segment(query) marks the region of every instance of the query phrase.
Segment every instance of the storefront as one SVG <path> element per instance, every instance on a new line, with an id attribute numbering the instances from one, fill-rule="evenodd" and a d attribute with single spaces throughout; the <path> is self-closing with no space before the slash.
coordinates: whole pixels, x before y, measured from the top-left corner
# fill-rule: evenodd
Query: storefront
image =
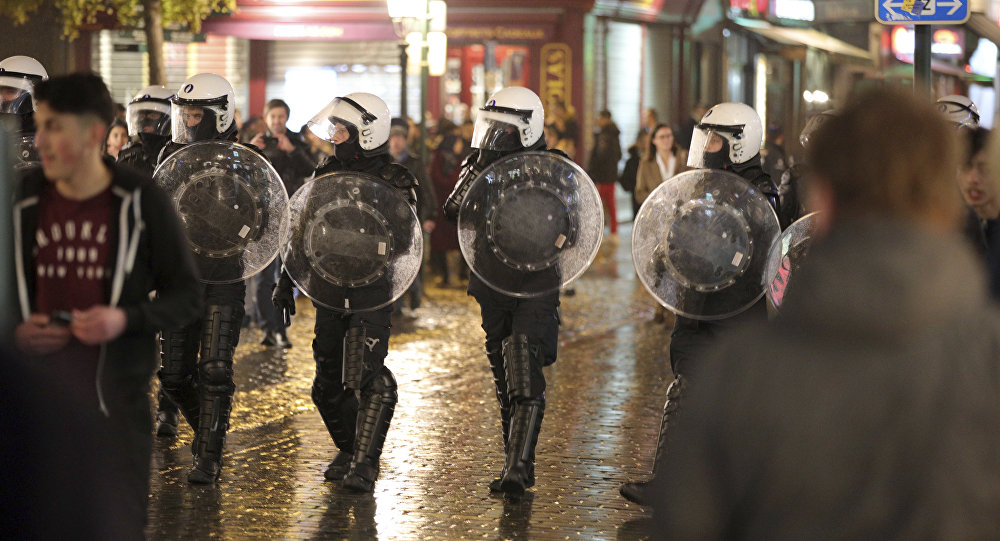
<path id="1" fill-rule="evenodd" d="M 769 131 L 785 133 L 785 150 L 797 155 L 800 151 L 796 136 L 812 114 L 843 104 L 854 90 L 854 83 L 868 74 L 877 73 L 868 31 L 872 15 L 870 7 L 865 20 L 825 20 L 823 24 L 816 24 L 816 5 L 810 0 L 730 0 L 726 21 L 721 31 L 724 77 L 723 100 L 750 103 L 756 110 Z M 856 43 L 850 43 L 832 36 L 830 32 L 834 26 L 848 27 L 849 32 L 860 36 Z"/>
<path id="2" fill-rule="evenodd" d="M 237 108 L 246 114 L 248 101 L 249 59 L 249 42 L 245 39 L 208 33 L 197 34 L 165 31 L 164 58 L 168 88 L 177 89 L 189 76 L 203 72 L 211 72 L 224 76 L 233 86 L 236 94 Z M 115 101 L 126 105 L 143 88 L 149 84 L 148 55 L 144 32 L 136 30 L 100 30 L 91 33 L 89 47 L 91 69 L 100 74 L 108 86 Z"/>
<path id="3" fill-rule="evenodd" d="M 206 32 L 249 40 L 248 110 L 260 111 L 268 98 L 281 97 L 291 104 L 293 128 L 335 95 L 361 90 L 374 93 L 384 98 L 395 116 L 402 110 L 401 38 L 389 17 L 385 0 L 238 0 L 239 11 L 235 15 L 208 19 L 204 27 Z M 451 0 L 447 2 L 448 65 L 444 77 L 429 77 L 427 114 L 432 120 L 445 116 L 458 121 L 480 106 L 493 91 L 507 85 L 522 85 L 538 92 L 546 104 L 562 98 L 578 109 L 583 106 L 583 18 L 594 0 L 564 0 L 488 2 L 477 0 Z M 417 120 L 420 106 L 420 76 L 406 75 L 407 114 Z"/>

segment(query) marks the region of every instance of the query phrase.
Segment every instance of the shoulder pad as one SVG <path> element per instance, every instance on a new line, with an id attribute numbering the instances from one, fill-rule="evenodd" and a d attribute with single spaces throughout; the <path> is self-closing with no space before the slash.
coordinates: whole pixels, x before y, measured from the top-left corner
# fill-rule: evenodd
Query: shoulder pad
<path id="1" fill-rule="evenodd" d="M 378 172 L 379 177 L 388 183 L 398 188 L 404 189 L 418 186 L 417 178 L 403 165 L 396 163 L 389 163 L 382 167 Z"/>

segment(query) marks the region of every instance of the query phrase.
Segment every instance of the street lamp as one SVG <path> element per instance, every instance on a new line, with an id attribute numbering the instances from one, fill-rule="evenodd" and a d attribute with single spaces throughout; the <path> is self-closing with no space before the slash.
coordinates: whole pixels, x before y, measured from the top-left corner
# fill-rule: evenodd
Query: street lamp
<path id="1" fill-rule="evenodd" d="M 387 0 L 388 11 L 397 36 L 401 38 L 405 37 L 406 45 L 401 44 L 402 83 L 401 88 L 401 114 L 406 117 L 406 75 L 412 70 L 419 68 L 421 84 L 421 105 L 419 122 L 421 138 L 421 156 L 425 164 L 429 163 L 427 153 L 427 130 L 426 121 L 428 76 L 442 76 L 446 71 L 447 40 L 445 35 L 447 6 L 445 0 Z M 411 59 L 420 58 L 418 66 L 413 66 Z"/>

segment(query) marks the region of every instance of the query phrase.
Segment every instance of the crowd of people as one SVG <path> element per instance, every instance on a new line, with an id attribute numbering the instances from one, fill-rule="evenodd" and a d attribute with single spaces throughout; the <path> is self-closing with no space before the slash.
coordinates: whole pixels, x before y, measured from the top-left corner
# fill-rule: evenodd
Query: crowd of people
<path id="1" fill-rule="evenodd" d="M 558 360 L 561 276 L 557 265 L 513 273 L 534 295 L 498 286 L 459 257 L 457 227 L 483 170 L 528 151 L 557 161 L 578 158 L 578 120 L 563 101 L 546 111 L 537 94 L 523 87 L 502 88 L 465 124 L 440 123 L 434 134 L 429 165 L 423 163 L 407 119 L 393 119 L 382 98 L 362 91 L 336 97 L 297 132 L 286 127 L 291 107 L 279 98 L 268 101 L 261 115 L 238 126 L 233 86 L 211 72 L 191 76 L 177 89 L 151 86 L 136 94 L 119 121 L 107 85 L 94 73 L 51 76 L 34 59 L 19 56 L 0 61 L 0 110 L 38 154 L 21 162 L 14 192 L 14 278 L 20 318 L 2 355 L 30 360 L 13 368 L 65 403 L 64 419 L 81 422 L 114 457 L 94 460 L 114 475 L 79 478 L 116 505 L 117 519 L 84 524 L 93 538 L 142 538 L 153 435 L 174 437 L 182 420 L 195 431 L 188 482 L 212 485 L 220 478 L 234 390 L 233 357 L 247 319 L 259 323 L 266 347 L 292 348 L 286 330 L 296 312 L 296 289 L 315 304 L 313 400 L 336 449 L 323 476 L 353 491 L 371 494 L 379 477 L 379 461 L 397 402 L 397 382 L 386 362 L 395 312 L 419 309 L 423 296 L 421 271 L 410 278 L 405 295 L 392 294 L 396 270 L 354 272 L 385 255 L 386 246 L 347 229 L 329 214 L 340 205 L 316 186 L 373 186 L 401 202 L 395 220 L 413 215 L 419 235 L 394 237 L 390 258 L 426 242 L 429 266 L 441 286 L 466 287 L 481 309 L 485 359 L 495 384 L 505 463 L 487 490 L 517 496 L 536 484 L 536 449 L 546 406 L 545 368 Z M 615 183 L 633 193 L 634 205 L 654 204 L 653 191 L 691 169 L 735 178 L 761 201 L 779 232 L 809 211 L 816 212 L 815 245 L 795 275 L 779 313 L 769 317 L 762 293 L 735 312 L 707 317 L 662 302 L 677 313 L 669 334 L 670 376 L 650 478 L 623 484 L 621 496 L 653 509 L 654 537 L 672 539 L 991 539 L 1000 531 L 1000 364 L 1000 319 L 993 304 L 1000 289 L 1000 141 L 980 126 L 977 107 L 961 95 L 930 103 L 897 89 L 867 91 L 810 121 L 800 139 L 807 156 L 792 167 L 779 129 L 765 129 L 754 108 L 737 102 L 700 107 L 676 129 L 649 109 L 623 169 L 619 131 L 608 111 L 600 111 L 586 169 L 604 203 L 612 236 L 616 233 Z M 221 224 L 229 214 L 248 216 L 238 183 L 202 181 L 175 205 L 154 170 L 203 143 L 234 144 L 239 140 L 245 161 L 276 172 L 284 195 L 305 194 L 286 244 L 262 242 L 270 215 L 229 231 Z M 311 241 L 347 263 L 303 275 L 293 262 L 322 251 L 303 247 Z M 275 245 L 266 265 L 250 273 L 242 253 L 255 242 Z M 311 226 L 344 234 L 345 248 L 321 244 Z M 26 507 L 22 527 L 63 533 Z M 215 252 L 198 242 L 191 228 L 214 229 Z M 476 265 L 511 263 L 479 245 Z M 9 423 L 22 435 L 53 426 L 48 412 L 45 424 Z M 161 388 L 155 417 L 148 404 L 154 372 Z M 358 200 L 350 208 L 365 210 L 373 201 Z"/>

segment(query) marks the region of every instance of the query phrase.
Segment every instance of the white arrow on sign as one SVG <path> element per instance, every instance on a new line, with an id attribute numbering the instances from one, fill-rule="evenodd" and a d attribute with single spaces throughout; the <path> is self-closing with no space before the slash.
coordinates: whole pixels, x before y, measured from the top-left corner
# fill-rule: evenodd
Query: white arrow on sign
<path id="1" fill-rule="evenodd" d="M 943 1 L 939 0 L 937 3 L 938 6 L 945 7 L 952 7 L 948 12 L 949 17 L 953 14 L 962 6 L 962 2 L 958 0 L 949 0 Z"/>

